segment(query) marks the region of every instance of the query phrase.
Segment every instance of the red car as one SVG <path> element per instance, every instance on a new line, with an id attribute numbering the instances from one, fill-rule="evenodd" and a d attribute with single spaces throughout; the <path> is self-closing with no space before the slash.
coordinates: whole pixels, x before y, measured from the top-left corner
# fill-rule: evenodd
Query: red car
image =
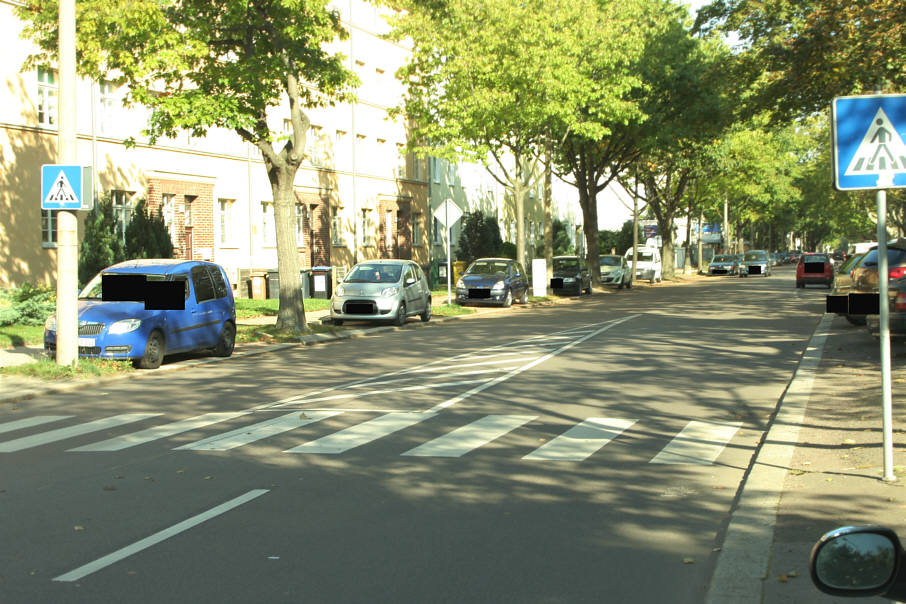
<path id="1" fill-rule="evenodd" d="M 829 289 L 832 287 L 834 279 L 833 263 L 829 255 L 824 253 L 803 253 L 799 258 L 796 274 L 796 284 L 797 288 L 804 288 L 806 284 L 820 284 L 824 285 Z"/>

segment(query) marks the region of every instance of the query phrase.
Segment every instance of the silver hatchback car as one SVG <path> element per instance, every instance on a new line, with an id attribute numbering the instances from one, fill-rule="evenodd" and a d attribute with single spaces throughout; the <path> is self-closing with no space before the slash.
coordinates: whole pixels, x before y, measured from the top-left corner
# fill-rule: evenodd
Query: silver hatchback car
<path id="1" fill-rule="evenodd" d="M 431 292 L 424 273 L 418 264 L 409 260 L 372 260 L 356 264 L 342 282 L 335 289 L 331 298 L 330 316 L 334 324 L 340 325 L 346 320 L 389 320 L 398 325 L 403 325 L 409 316 L 418 315 L 424 323 L 431 319 Z"/>

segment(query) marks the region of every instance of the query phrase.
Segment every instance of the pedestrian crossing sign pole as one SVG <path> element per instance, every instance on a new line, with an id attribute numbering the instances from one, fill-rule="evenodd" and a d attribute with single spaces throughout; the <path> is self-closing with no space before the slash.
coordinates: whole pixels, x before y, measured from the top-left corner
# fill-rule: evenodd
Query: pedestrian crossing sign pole
<path id="1" fill-rule="evenodd" d="M 893 470 L 891 364 L 890 354 L 887 235 L 886 220 L 887 212 L 886 189 L 906 187 L 906 95 L 885 94 L 833 98 L 831 112 L 834 186 L 839 191 L 862 190 L 876 190 L 878 254 L 880 347 L 882 394 L 884 481 L 897 480 Z"/>

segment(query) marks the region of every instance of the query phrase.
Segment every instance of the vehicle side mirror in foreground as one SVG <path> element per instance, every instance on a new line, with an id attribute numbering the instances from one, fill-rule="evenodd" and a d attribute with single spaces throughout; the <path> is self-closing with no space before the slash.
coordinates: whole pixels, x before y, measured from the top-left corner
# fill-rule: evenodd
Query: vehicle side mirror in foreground
<path id="1" fill-rule="evenodd" d="M 821 591 L 835 596 L 854 597 L 879 596 L 894 600 L 906 599 L 906 576 L 900 571 L 904 552 L 896 535 L 891 529 L 879 526 L 861 526 L 857 527 L 843 527 L 827 533 L 815 544 L 810 557 L 810 572 L 813 583 Z"/>
<path id="2" fill-rule="evenodd" d="M 416 279 L 411 277 L 409 277 L 405 279 L 405 285 L 408 286 L 413 285 L 416 281 Z"/>

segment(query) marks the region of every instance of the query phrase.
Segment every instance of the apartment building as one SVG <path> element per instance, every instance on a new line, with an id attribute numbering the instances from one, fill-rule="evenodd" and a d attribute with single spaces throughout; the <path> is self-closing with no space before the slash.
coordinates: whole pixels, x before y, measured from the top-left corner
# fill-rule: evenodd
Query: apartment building
<path id="1" fill-rule="evenodd" d="M 336 7 L 350 36 L 337 44 L 362 82 L 356 102 L 307 112 L 311 120 L 306 161 L 295 178 L 297 243 L 300 267 L 335 266 L 341 272 L 359 260 L 384 257 L 410 258 L 427 265 L 430 257 L 429 238 L 428 170 L 426 162 L 404 152 L 407 130 L 402 120 L 388 121 L 387 109 L 400 101 L 404 89 L 393 75 L 408 57 L 407 49 L 381 38 L 387 27 L 380 8 L 363 0 L 337 0 Z M 214 260 L 224 266 L 238 295 L 245 296 L 248 276 L 277 268 L 272 192 L 260 154 L 231 131 L 213 128 L 202 139 L 183 135 L 150 145 L 142 134 L 148 115 L 143 108 L 123 108 L 123 91 L 112 82 L 79 80 L 77 92 L 78 163 L 94 167 L 95 193 L 111 196 L 122 237 L 138 199 L 146 199 L 150 208 L 162 211 L 178 258 Z M 8 46 L 0 69 L 0 191 L 0 287 L 30 282 L 54 283 L 56 262 L 56 227 L 54 213 L 40 210 L 40 166 L 56 162 L 58 77 L 52 65 L 24 72 L 21 66 L 33 47 L 19 36 L 22 25 L 12 10 L 19 2 L 0 0 L 0 33 Z M 288 112 L 276 107 L 269 119 L 271 130 L 278 135 L 289 130 Z M 123 142 L 132 136 L 139 143 L 128 149 Z"/>

